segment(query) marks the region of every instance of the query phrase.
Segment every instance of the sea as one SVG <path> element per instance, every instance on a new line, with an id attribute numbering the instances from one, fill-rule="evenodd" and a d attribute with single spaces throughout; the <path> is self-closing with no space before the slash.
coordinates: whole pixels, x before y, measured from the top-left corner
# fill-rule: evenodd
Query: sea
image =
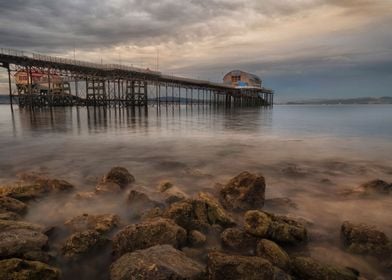
<path id="1" fill-rule="evenodd" d="M 308 254 L 323 261 L 357 268 L 371 279 L 383 275 L 376 261 L 349 254 L 342 249 L 340 239 L 340 228 L 343 221 L 372 224 L 392 238 L 392 198 L 387 196 L 368 198 L 346 195 L 353 189 L 370 180 L 381 179 L 392 183 L 392 105 L 276 105 L 272 107 L 233 108 L 196 105 L 172 105 L 150 106 L 146 108 L 93 107 L 39 108 L 32 110 L 0 104 L 0 184 L 16 180 L 19 174 L 33 172 L 70 181 L 75 187 L 77 192 L 92 192 L 102 176 L 115 166 L 125 166 L 136 179 L 137 187 L 153 197 L 157 195 L 157 187 L 161 181 L 169 181 L 191 197 L 201 191 L 217 194 L 220 184 L 224 184 L 243 170 L 263 175 L 266 181 L 266 210 L 292 216 L 302 220 L 308 225 L 311 237 Z M 82 213 L 116 213 L 126 220 L 130 216 L 123 197 L 94 203 L 79 202 L 71 196 L 60 198 L 47 198 L 30 204 L 26 220 L 46 225 L 61 224 L 66 220 Z M 269 205 L 267 200 L 276 201 Z"/>

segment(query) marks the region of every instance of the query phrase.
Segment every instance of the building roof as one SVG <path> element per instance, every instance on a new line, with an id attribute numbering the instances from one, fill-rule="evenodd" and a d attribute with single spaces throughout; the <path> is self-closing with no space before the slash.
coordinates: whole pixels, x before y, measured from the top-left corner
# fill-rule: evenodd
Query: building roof
<path id="1" fill-rule="evenodd" d="M 233 70 L 229 72 L 223 77 L 226 77 L 228 75 L 246 75 L 251 77 L 252 78 L 261 82 L 261 78 L 254 74 L 249 73 L 241 70 Z"/>

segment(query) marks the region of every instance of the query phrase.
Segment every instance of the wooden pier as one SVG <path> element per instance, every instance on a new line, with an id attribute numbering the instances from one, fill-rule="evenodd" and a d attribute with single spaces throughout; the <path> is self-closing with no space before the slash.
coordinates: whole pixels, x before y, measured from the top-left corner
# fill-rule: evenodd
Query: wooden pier
<path id="1" fill-rule="evenodd" d="M 16 102 L 23 107 L 64 106 L 146 106 L 150 104 L 162 105 L 167 104 L 197 104 L 235 106 L 271 106 L 273 103 L 274 91 L 264 88 L 239 88 L 229 85 L 201 80 L 192 79 L 175 76 L 165 75 L 157 71 L 115 64 L 100 64 L 55 57 L 9 49 L 0 49 L 0 67 L 6 68 L 8 72 L 10 103 Z M 17 85 L 16 91 L 12 91 L 12 76 L 18 71 L 23 71 L 26 75 L 26 82 L 23 86 Z M 45 73 L 46 88 L 37 87 L 33 83 L 33 77 L 36 72 Z M 55 88 L 51 86 L 54 75 L 61 78 L 61 85 Z"/>

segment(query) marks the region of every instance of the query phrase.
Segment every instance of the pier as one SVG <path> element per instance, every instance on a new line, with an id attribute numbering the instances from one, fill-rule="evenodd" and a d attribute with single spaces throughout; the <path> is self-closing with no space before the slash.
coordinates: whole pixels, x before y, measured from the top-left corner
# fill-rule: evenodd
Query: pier
<path id="1" fill-rule="evenodd" d="M 146 106 L 153 103 L 158 106 L 166 104 L 191 104 L 238 106 L 271 106 L 273 103 L 274 91 L 263 87 L 245 87 L 241 88 L 222 83 L 216 83 L 204 80 L 190 79 L 172 75 L 166 75 L 158 71 L 117 64 L 101 64 L 62 58 L 4 48 L 0 50 L 0 67 L 6 68 L 8 72 L 9 94 L 11 104 L 16 103 L 22 107 L 72 106 Z M 22 82 L 16 85 L 16 90 L 12 90 L 12 78 L 16 73 L 20 74 Z M 38 76 L 42 86 L 38 86 L 33 80 Z"/>

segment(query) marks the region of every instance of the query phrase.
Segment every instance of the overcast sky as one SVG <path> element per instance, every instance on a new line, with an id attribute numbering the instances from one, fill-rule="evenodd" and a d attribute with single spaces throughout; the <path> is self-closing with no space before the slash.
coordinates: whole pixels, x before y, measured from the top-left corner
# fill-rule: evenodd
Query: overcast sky
<path id="1" fill-rule="evenodd" d="M 0 0 L 0 47 L 7 47 L 73 58 L 74 50 L 76 59 L 107 63 L 120 63 L 153 68 L 157 68 L 157 55 L 159 51 L 159 70 L 166 73 L 216 81 L 221 81 L 223 74 L 233 69 L 248 71 L 260 75 L 265 86 L 276 90 L 278 101 L 298 100 L 302 99 L 371 96 L 392 96 L 392 0 L 222 0 L 105 0 L 69 0 L 65 1 L 43 0 Z M 2 70 L 0 90 L 5 93 L 4 74 Z"/>

